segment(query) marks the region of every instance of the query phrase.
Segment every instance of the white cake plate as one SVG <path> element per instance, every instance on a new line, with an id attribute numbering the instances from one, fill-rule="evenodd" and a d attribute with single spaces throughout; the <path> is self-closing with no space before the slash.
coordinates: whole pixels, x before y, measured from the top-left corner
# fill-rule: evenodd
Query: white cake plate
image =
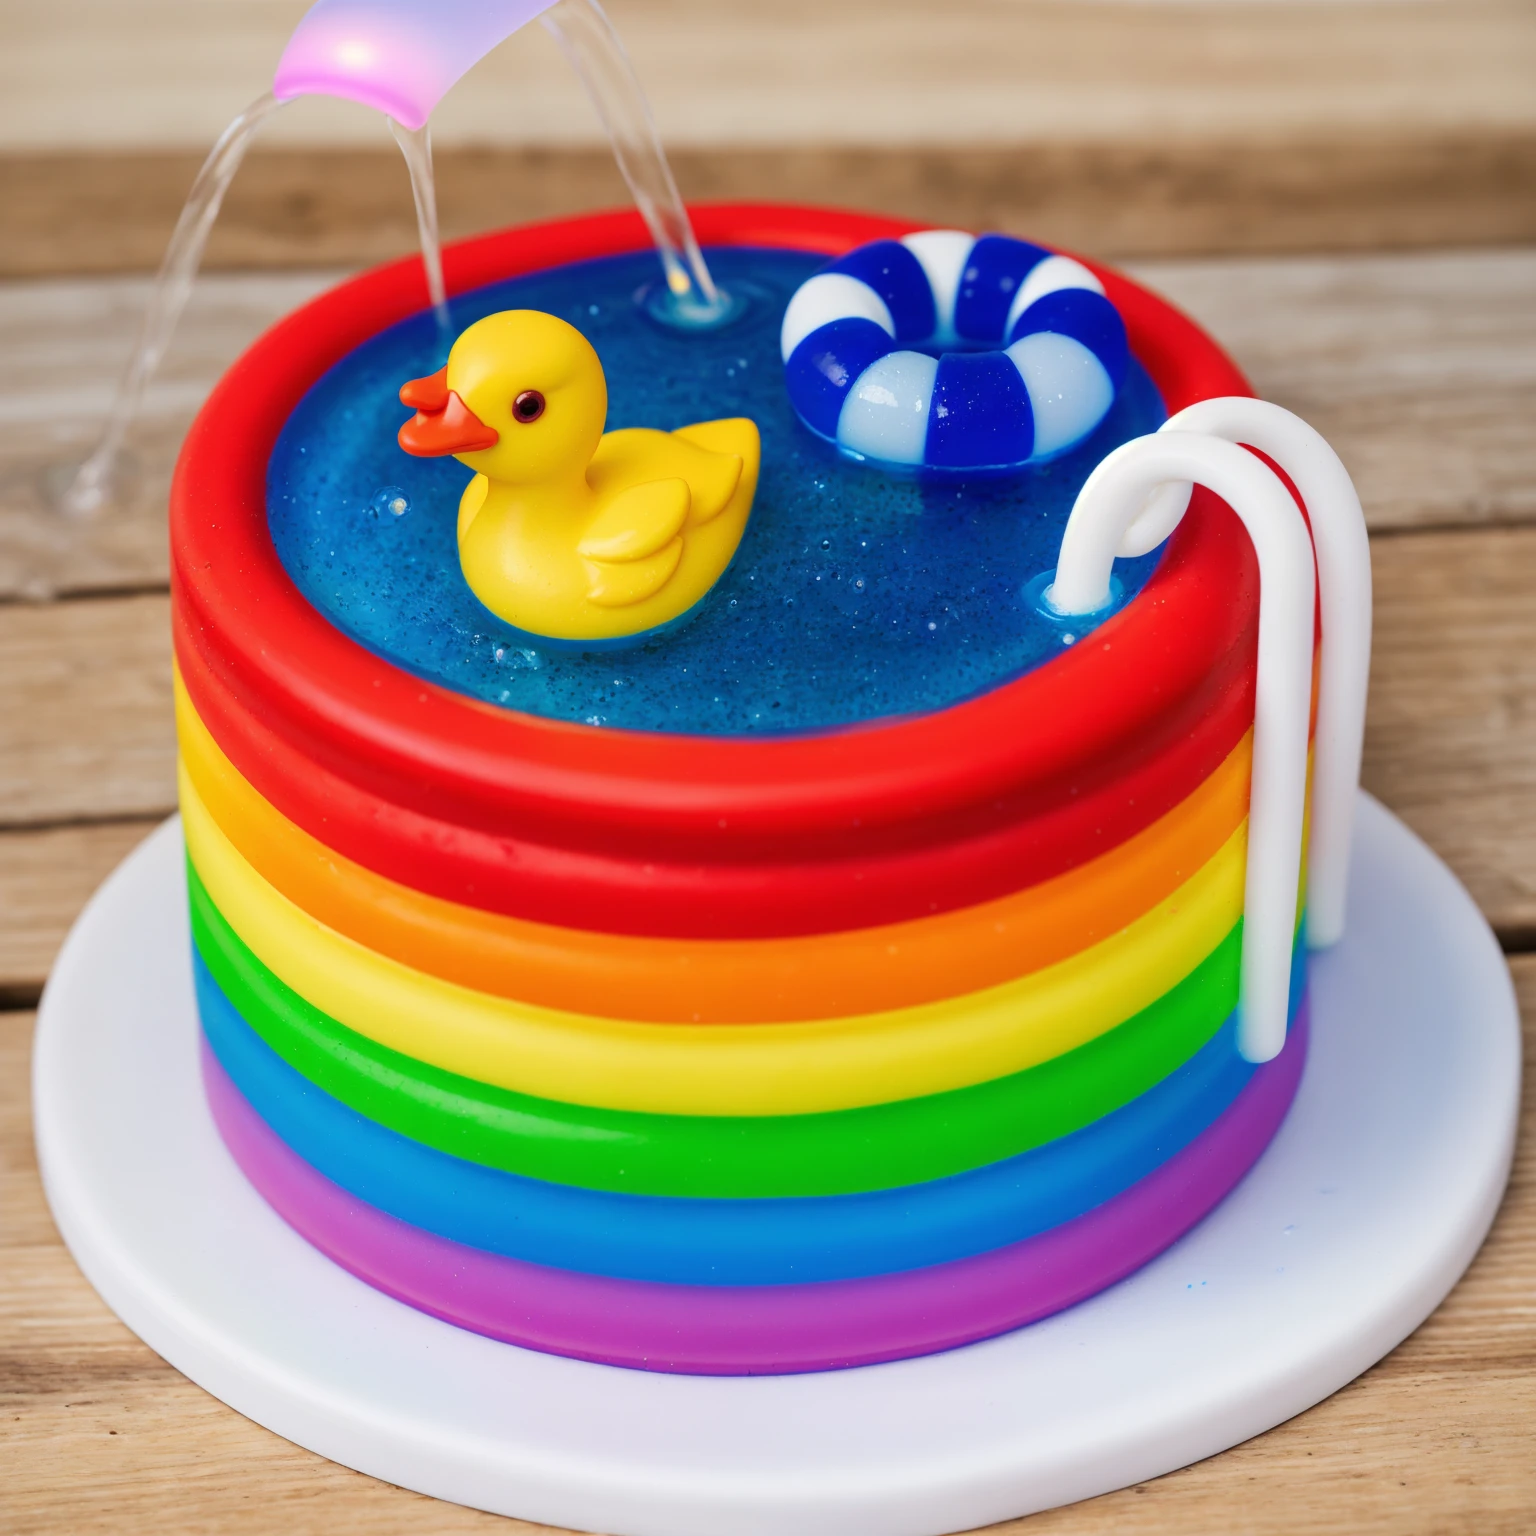
<path id="1" fill-rule="evenodd" d="M 36 1126 L 44 1180 L 62 1234 L 87 1277 L 135 1333 L 202 1387 L 274 1432 L 352 1468 L 437 1497 L 537 1521 L 635 1536 L 932 1536 L 1072 1502 L 1167 1472 L 1255 1435 L 1326 1397 L 1385 1354 L 1431 1313 L 1476 1253 L 1507 1181 L 1516 1120 L 1520 1055 L 1517 1009 L 1503 956 L 1471 900 L 1438 859 L 1375 801 L 1361 798 L 1348 939 L 1312 962 L 1313 1051 L 1294 1108 L 1269 1151 L 1231 1197 L 1180 1243 L 1126 1281 L 1068 1312 L 995 1340 L 923 1359 L 823 1374 L 757 1379 L 668 1376 L 581 1363 L 497 1343 L 420 1314 L 357 1281 L 293 1233 L 248 1185 L 218 1138 L 200 1089 L 179 828 L 174 821 L 157 830 L 100 889 L 65 944 L 41 1006 L 35 1068 Z"/>

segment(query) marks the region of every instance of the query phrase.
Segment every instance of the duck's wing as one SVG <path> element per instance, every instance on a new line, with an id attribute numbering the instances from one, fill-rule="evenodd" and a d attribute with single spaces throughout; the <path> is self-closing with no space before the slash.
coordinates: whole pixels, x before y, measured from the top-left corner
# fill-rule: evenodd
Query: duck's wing
<path id="1" fill-rule="evenodd" d="M 484 473 L 476 473 L 466 486 L 460 500 L 457 524 L 457 537 L 462 540 L 485 502 L 489 489 L 489 479 Z"/>
<path id="2" fill-rule="evenodd" d="M 755 486 L 760 453 L 760 437 L 755 423 L 746 418 L 732 418 L 688 425 L 670 435 L 687 446 L 687 465 L 682 471 L 687 475 L 693 494 L 693 505 L 690 520 L 695 526 L 708 521 L 728 506 L 744 480 Z"/>
<path id="3" fill-rule="evenodd" d="M 676 444 L 672 433 L 650 428 L 623 428 L 604 433 L 585 472 L 588 484 L 601 499 L 618 493 L 624 487 L 679 475 L 674 452 Z"/>
<path id="4" fill-rule="evenodd" d="M 681 558 L 684 543 L 679 535 L 688 517 L 691 500 L 689 484 L 681 478 L 666 478 L 631 486 L 609 497 L 588 526 L 577 546 L 589 576 L 588 599 L 602 606 L 626 606 L 641 601 L 657 592 L 671 577 Z"/>
<path id="5" fill-rule="evenodd" d="M 690 425 L 673 433 L 641 428 L 620 429 L 607 433 L 600 442 L 587 471 L 588 482 L 600 497 L 622 485 L 674 477 L 686 480 L 692 498 L 687 523 L 695 527 L 710 521 L 730 504 L 744 478 L 744 462 L 748 465 L 753 481 L 759 452 L 757 430 L 751 420 L 737 419 Z"/>

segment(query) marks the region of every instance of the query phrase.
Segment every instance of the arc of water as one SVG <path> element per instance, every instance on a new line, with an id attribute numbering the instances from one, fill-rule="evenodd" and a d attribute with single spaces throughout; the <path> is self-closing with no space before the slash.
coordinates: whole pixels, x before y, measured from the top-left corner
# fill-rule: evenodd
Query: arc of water
<path id="1" fill-rule="evenodd" d="M 417 218 L 419 240 L 429 297 L 441 331 L 449 331 L 450 322 L 442 260 L 429 125 L 412 130 L 392 117 L 387 120 L 408 168 Z"/>
<path id="2" fill-rule="evenodd" d="M 101 437 L 60 497 L 65 511 L 80 516 L 98 510 L 107 498 L 116 462 L 148 383 L 158 367 L 188 301 L 210 233 L 229 186 L 258 130 L 284 104 L 270 92 L 259 98 L 229 124 L 208 155 L 195 180 L 163 258 L 135 350 L 123 376 Z"/>
<path id="3" fill-rule="evenodd" d="M 660 142 L 648 102 L 621 42 L 598 0 L 369 0 L 317 0 L 295 30 L 279 63 L 272 92 L 258 99 L 225 129 L 198 175 L 166 252 L 135 352 L 123 377 L 103 434 L 61 496 L 66 512 L 86 514 L 103 506 L 126 435 L 183 311 L 224 196 L 256 132 L 277 108 L 299 95 L 328 93 L 384 111 L 410 171 L 429 297 L 444 328 L 448 321 L 427 119 L 439 100 L 472 65 L 513 32 L 541 15 L 582 80 L 610 137 L 617 162 L 656 244 L 680 322 L 715 324 L 731 311 L 710 276 Z"/>
<path id="4" fill-rule="evenodd" d="M 1162 486 L 1204 484 L 1223 498 L 1243 521 L 1257 553 L 1260 572 L 1258 666 L 1237 1039 L 1241 1054 L 1256 1063 L 1272 1059 L 1284 1046 L 1307 796 L 1308 729 L 1311 709 L 1315 571 L 1312 541 L 1285 484 L 1260 459 L 1221 437 L 1179 429 L 1138 438 L 1113 451 L 1091 472 L 1069 516 L 1048 601 L 1062 614 L 1090 614 L 1109 605 L 1111 568 L 1126 536 Z"/>
<path id="5" fill-rule="evenodd" d="M 1160 430 L 1200 432 L 1257 448 L 1282 468 L 1295 485 L 1308 512 L 1317 563 L 1323 636 L 1313 776 L 1308 885 L 1308 944 L 1315 949 L 1331 946 L 1343 936 L 1354 812 L 1359 784 L 1370 661 L 1373 599 L 1368 535 L 1359 497 L 1347 470 L 1324 437 L 1298 416 L 1274 404 L 1247 397 L 1218 397 L 1190 406 L 1169 419 Z M 1160 488 L 1122 538 L 1118 553 L 1128 557 L 1146 553 L 1171 534 L 1186 510 L 1192 486 L 1172 484 Z"/>
<path id="6" fill-rule="evenodd" d="M 325 94 L 353 100 L 383 111 L 408 134 L 423 132 L 433 109 L 459 78 L 502 40 L 535 18 L 541 18 L 583 83 L 609 137 L 618 166 L 654 239 L 671 295 L 703 318 L 722 309 L 722 302 L 701 253 L 660 140 L 650 106 L 621 41 L 598 0 L 317 0 L 294 31 L 277 68 L 273 91 L 283 100 L 301 94 Z M 414 151 L 401 139 L 409 161 Z"/>
<path id="7" fill-rule="evenodd" d="M 540 17 L 584 85 L 609 138 L 618 167 L 651 234 L 662 263 L 668 289 L 675 300 L 698 310 L 700 318 L 721 308 L 721 299 L 704 259 L 666 157 L 649 102 L 620 39 L 599 0 L 560 0 Z"/>

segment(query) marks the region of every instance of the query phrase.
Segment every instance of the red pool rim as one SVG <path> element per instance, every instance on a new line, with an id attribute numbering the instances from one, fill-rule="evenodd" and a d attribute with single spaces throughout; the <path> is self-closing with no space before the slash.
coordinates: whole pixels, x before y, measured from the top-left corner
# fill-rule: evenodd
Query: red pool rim
<path id="1" fill-rule="evenodd" d="M 1020 806 L 991 802 L 978 813 L 925 823 L 922 838 L 847 834 L 713 850 L 656 838 L 641 851 L 613 833 L 586 841 L 488 832 L 443 821 L 360 788 L 263 727 L 201 665 L 193 648 L 182 647 L 182 678 L 204 725 L 254 790 L 328 848 L 400 884 L 442 899 L 541 923 L 604 932 L 679 938 L 746 939 L 809 935 L 917 919 L 997 898 L 1054 877 L 1120 845 L 1172 809 L 1215 772 L 1253 720 L 1252 670 L 1233 657 L 1192 708 L 1161 720 L 1134 756 L 1128 752 Z"/>
<path id="2" fill-rule="evenodd" d="M 1196 708 L 1210 676 L 1253 647 L 1257 615 L 1257 578 L 1247 540 L 1229 537 L 1233 514 L 1212 497 L 1198 497 L 1168 556 L 1140 596 L 1078 648 L 982 696 L 939 711 L 789 738 L 695 736 L 589 727 L 501 709 L 408 674 L 346 636 L 302 596 L 278 559 L 266 526 L 265 481 L 269 454 L 288 415 L 317 377 L 357 345 L 425 304 L 420 264 L 412 259 L 370 271 L 323 294 L 264 334 L 227 373 L 191 427 L 171 493 L 172 580 L 180 651 L 191 648 L 244 709 L 301 752 L 388 801 L 464 826 L 505 833 L 536 826 L 544 839 L 587 841 L 608 832 L 705 839 L 721 854 L 734 842 L 874 834 L 977 809 L 1003 795 L 1014 803 L 1115 756 L 1171 714 Z M 1252 393 L 1235 364 L 1189 319 L 1119 274 L 1094 266 L 1127 322 L 1132 348 L 1174 411 L 1209 395 Z M 623 211 L 524 227 L 449 246 L 444 263 L 450 293 L 569 261 L 647 248 L 649 239 L 639 215 Z M 904 234 L 924 225 L 860 214 L 789 206 L 740 204 L 693 209 L 701 242 L 841 252 L 872 238 Z"/>

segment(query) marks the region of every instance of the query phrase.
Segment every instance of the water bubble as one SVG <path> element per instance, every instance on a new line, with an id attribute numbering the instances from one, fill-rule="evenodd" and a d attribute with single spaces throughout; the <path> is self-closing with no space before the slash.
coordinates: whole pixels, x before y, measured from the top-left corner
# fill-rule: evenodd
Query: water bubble
<path id="1" fill-rule="evenodd" d="M 386 513 L 398 517 L 403 515 L 410 509 L 410 502 L 404 490 L 396 486 L 385 486 L 376 493 L 371 504 L 378 513 Z"/>
<path id="2" fill-rule="evenodd" d="M 505 657 L 506 653 L 505 648 L 501 646 L 496 646 L 493 652 L 493 659 L 498 662 L 502 661 Z"/>
<path id="3" fill-rule="evenodd" d="M 820 546 L 822 550 L 830 550 L 831 547 L 831 543 L 830 539 L 822 539 Z"/>

